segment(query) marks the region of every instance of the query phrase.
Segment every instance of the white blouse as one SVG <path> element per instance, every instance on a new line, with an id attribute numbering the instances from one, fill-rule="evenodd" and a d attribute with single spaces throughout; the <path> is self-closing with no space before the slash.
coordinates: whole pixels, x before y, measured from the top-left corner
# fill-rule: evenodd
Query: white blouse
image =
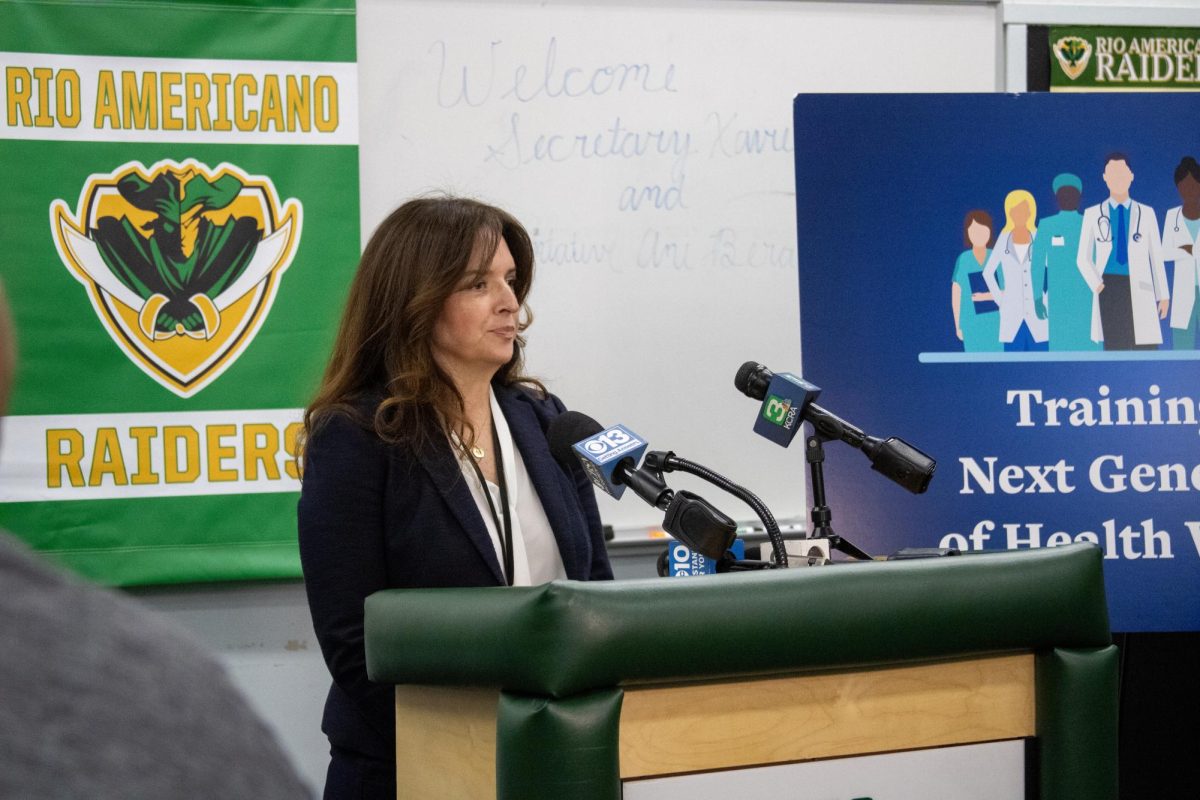
<path id="1" fill-rule="evenodd" d="M 529 586 L 567 577 L 556 540 L 520 453 L 514 444 L 509 427 L 494 393 L 489 389 L 493 423 L 500 446 L 503 471 L 506 478 L 513 540 L 513 585 Z M 461 470 L 496 551 L 497 559 L 503 567 L 501 540 L 502 532 L 498 530 L 471 459 L 460 447 L 453 447 L 458 454 Z M 486 480 L 487 489 L 498 512 L 502 509 L 499 485 Z"/>

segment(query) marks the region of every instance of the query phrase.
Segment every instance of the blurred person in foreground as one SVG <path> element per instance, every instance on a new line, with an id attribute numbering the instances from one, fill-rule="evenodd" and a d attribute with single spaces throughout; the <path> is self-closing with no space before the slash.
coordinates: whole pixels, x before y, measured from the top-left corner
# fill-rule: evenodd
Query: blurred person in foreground
<path id="1" fill-rule="evenodd" d="M 311 796 L 264 725 L 230 683 L 222 667 L 195 642 L 128 598 L 87 584 L 49 565 L 6 533 L 0 532 L 0 721 L 0 798 L 74 798 L 131 800 L 173 798 L 306 798 Z M 5 413 L 16 362 L 14 330 L 3 288 L 0 284 L 0 419 Z"/>

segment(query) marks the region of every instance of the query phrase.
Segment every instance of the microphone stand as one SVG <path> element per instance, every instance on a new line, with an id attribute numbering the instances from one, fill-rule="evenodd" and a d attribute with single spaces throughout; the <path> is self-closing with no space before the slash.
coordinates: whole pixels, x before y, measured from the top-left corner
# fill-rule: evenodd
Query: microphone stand
<path id="1" fill-rule="evenodd" d="M 830 547 L 858 559 L 871 561 L 871 556 L 843 537 L 835 533 L 831 525 L 832 513 L 826 501 L 823 465 L 825 457 L 823 443 L 840 437 L 831 437 L 818 432 L 806 438 L 806 460 L 810 468 L 813 497 L 813 507 L 811 513 L 813 528 L 807 539 L 827 539 Z"/>

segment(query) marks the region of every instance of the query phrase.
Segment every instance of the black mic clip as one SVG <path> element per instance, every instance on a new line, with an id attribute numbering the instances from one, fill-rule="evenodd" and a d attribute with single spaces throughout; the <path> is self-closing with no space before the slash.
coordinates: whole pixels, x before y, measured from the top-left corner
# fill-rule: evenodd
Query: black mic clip
<path id="1" fill-rule="evenodd" d="M 619 472 L 617 481 L 627 486 L 650 505 L 661 510 L 668 510 L 672 501 L 673 492 L 666 484 L 661 472 L 656 470 L 639 469 L 629 460 L 629 468 Z"/>
<path id="2" fill-rule="evenodd" d="M 676 455 L 673 451 L 661 451 L 653 450 L 646 453 L 643 460 L 642 468 L 656 474 L 661 480 L 663 472 L 668 470 L 668 466 L 670 459 Z"/>
<path id="3" fill-rule="evenodd" d="M 664 469 L 670 471 L 669 460 L 675 457 L 673 452 L 651 451 L 644 458 L 641 468 L 624 470 L 621 475 L 621 480 L 649 503 L 665 512 L 663 530 L 696 552 L 715 560 L 722 559 L 736 538 L 736 522 L 700 496 L 684 490 L 673 490 L 668 487 L 663 476 Z"/>
<path id="4" fill-rule="evenodd" d="M 701 478 L 734 495 L 753 508 L 764 526 L 776 557 L 776 564 L 767 566 L 788 567 L 787 555 L 782 535 L 773 515 L 763 502 L 756 495 L 725 477 L 701 465 L 686 459 L 680 458 L 672 451 L 650 451 L 645 454 L 643 462 L 643 470 L 661 478 L 663 472 L 681 471 Z M 736 536 L 736 527 L 729 539 L 725 549 L 731 546 Z M 718 564 L 718 572 L 729 571 Z M 726 553 L 722 558 L 732 558 Z M 714 541 L 719 537 L 712 533 Z M 722 518 L 729 519 L 721 513 Z M 740 566 L 736 569 L 746 568 Z"/>
<path id="5" fill-rule="evenodd" d="M 693 550 L 709 558 L 721 559 L 732 545 L 736 536 L 736 522 L 701 497 L 685 490 L 677 490 L 667 509 L 663 524 L 663 529 Z"/>

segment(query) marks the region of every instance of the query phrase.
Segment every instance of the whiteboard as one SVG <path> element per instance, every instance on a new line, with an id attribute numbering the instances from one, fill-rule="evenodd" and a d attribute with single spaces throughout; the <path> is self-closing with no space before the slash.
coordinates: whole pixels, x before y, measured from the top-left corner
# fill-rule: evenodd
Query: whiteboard
<path id="1" fill-rule="evenodd" d="M 791 102 L 798 92 L 993 91 L 999 76 L 998 11 L 988 6 L 728 1 L 722 2 L 409 2 L 358 1 L 361 193 L 364 241 L 387 213 L 407 197 L 436 190 L 468 195 L 505 207 L 521 219 L 534 238 L 538 261 L 531 303 L 536 322 L 528 333 L 527 367 L 568 404 L 607 425 L 622 423 L 661 448 L 709 466 L 756 492 L 781 519 L 805 516 L 804 460 L 799 443 L 786 451 L 750 432 L 758 405 L 735 391 L 732 378 L 743 361 L 757 360 L 777 371 L 801 372 Z M 601 517 L 620 531 L 658 526 L 662 514 L 629 494 L 619 503 L 601 497 Z M 689 477 L 675 474 L 667 482 L 699 493 L 739 521 L 754 519 L 748 507 Z M 824 399 L 836 412 L 838 375 L 806 376 L 825 389 Z M 841 265 L 829 265 L 831 281 L 846 279 Z M 843 221 L 854 209 L 831 209 L 831 220 Z M 830 475 L 831 481 L 874 477 Z"/>

